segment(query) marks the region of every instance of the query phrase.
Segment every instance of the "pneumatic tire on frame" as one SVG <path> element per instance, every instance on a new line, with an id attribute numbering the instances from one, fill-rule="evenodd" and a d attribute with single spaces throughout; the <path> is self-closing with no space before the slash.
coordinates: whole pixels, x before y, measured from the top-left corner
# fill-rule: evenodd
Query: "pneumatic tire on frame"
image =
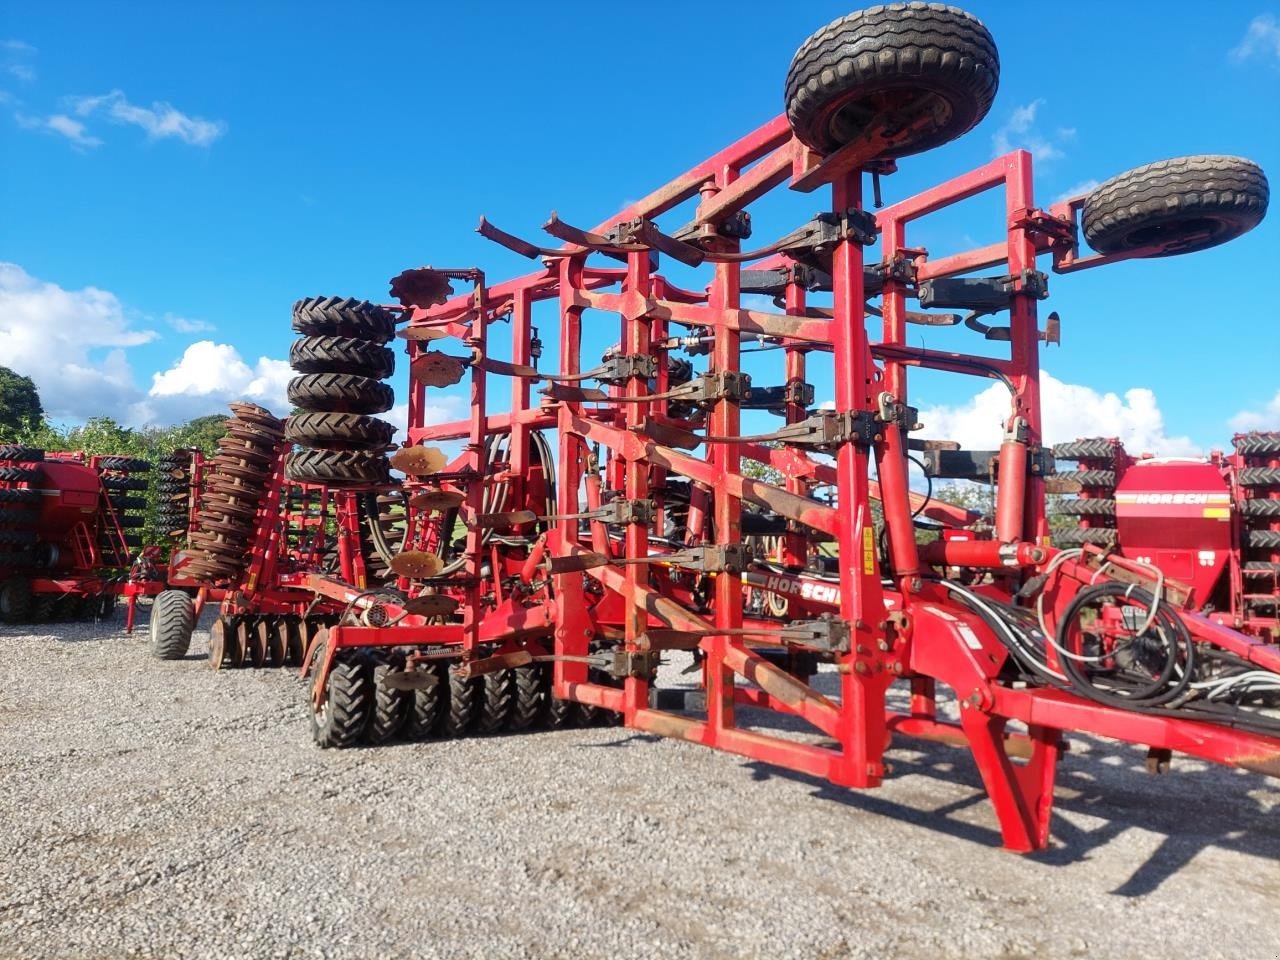
<path id="1" fill-rule="evenodd" d="M 386 485 L 390 483 L 389 465 L 386 459 L 379 455 L 361 451 L 337 451 L 317 449 L 305 449 L 288 454 L 284 474 L 291 481 L 336 486 L 369 485 Z"/>
<path id="2" fill-rule="evenodd" d="M 306 336 L 336 336 L 362 339 L 381 344 L 391 340 L 395 333 L 395 323 L 390 314 L 382 308 L 366 301 L 339 297 L 312 297 L 297 301 L 293 306 L 292 325 L 294 330 Z"/>
<path id="3" fill-rule="evenodd" d="M 800 46 L 787 73 L 784 99 L 787 116 L 796 138 L 820 154 L 830 154 L 879 126 L 893 141 L 879 154 L 882 160 L 919 153 L 952 141 L 974 127 L 991 108 L 999 81 L 999 58 L 992 36 L 981 22 L 958 8 L 915 2 L 872 7 L 853 13 L 822 28 Z"/>
<path id="4" fill-rule="evenodd" d="M 189 649 L 195 624 L 195 610 L 193 598 L 182 590 L 165 590 L 156 596 L 151 609 L 149 631 L 153 654 L 161 660 L 179 660 L 186 656 Z"/>
<path id="5" fill-rule="evenodd" d="M 326 684 L 326 696 L 324 704 L 312 713 L 312 732 L 315 743 L 324 748 L 349 748 L 359 743 L 369 725 L 374 701 L 373 674 L 369 659 L 362 654 L 343 652 L 335 656 Z"/>
<path id="6" fill-rule="evenodd" d="M 1080 217 L 1085 238 L 1095 251 L 1105 254 L 1152 247 L 1157 250 L 1149 256 L 1167 256 L 1208 249 L 1247 233 L 1263 219 L 1269 203 L 1269 184 L 1260 166 L 1246 159 L 1232 156 L 1204 155 L 1164 160 L 1130 170 L 1103 183 L 1086 197 Z"/>

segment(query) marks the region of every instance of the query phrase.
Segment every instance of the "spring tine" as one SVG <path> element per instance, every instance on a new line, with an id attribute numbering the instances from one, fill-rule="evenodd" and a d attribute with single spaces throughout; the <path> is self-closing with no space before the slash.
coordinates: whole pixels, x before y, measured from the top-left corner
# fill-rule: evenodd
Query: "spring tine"
<path id="1" fill-rule="evenodd" d="M 569 251 L 537 246 L 498 228 L 482 216 L 476 231 L 482 236 L 520 255 L 533 259 L 548 257 L 561 257 L 571 255 L 578 251 Z"/>
<path id="2" fill-rule="evenodd" d="M 559 219 L 557 214 L 554 210 L 543 226 L 544 231 L 565 242 L 577 245 L 582 251 L 593 250 L 624 262 L 627 258 L 626 251 L 619 248 L 610 238 L 575 227 Z"/>

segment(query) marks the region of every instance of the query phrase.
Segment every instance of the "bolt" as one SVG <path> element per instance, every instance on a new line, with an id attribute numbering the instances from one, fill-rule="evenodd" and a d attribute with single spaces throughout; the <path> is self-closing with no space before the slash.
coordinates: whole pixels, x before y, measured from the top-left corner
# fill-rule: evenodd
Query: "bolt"
<path id="1" fill-rule="evenodd" d="M 892 665 L 892 671 L 897 675 L 902 675 L 904 667 L 900 661 L 896 662 Z"/>
<path id="2" fill-rule="evenodd" d="M 922 580 L 918 577 L 913 577 L 909 583 L 910 592 L 915 593 L 919 593 L 921 590 L 923 585 Z"/>
<path id="3" fill-rule="evenodd" d="M 855 652 L 860 655 L 864 655 L 868 653 L 867 649 L 864 645 L 858 644 L 855 649 Z"/>
<path id="4" fill-rule="evenodd" d="M 861 661 L 857 661 L 854 665 L 855 672 L 862 674 L 866 674 L 868 671 L 867 664 Z"/>
<path id="5" fill-rule="evenodd" d="M 887 651 L 891 648 L 889 644 L 886 640 L 882 639 L 877 642 L 877 649 L 883 652 Z"/>

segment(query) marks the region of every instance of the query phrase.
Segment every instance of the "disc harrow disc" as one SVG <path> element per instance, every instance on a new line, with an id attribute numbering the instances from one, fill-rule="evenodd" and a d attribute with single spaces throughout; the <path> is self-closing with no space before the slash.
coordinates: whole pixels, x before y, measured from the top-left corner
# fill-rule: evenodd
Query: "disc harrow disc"
<path id="1" fill-rule="evenodd" d="M 410 506 L 420 510 L 442 512 L 460 507 L 465 501 L 465 494 L 455 491 L 436 488 L 422 491 L 412 496 L 409 501 Z"/>
<path id="2" fill-rule="evenodd" d="M 447 465 L 447 458 L 443 451 L 434 447 L 413 446 L 399 449 L 390 459 L 390 466 L 407 474 L 420 476 L 441 473 Z"/>
<path id="3" fill-rule="evenodd" d="M 239 420 L 265 427 L 282 435 L 283 429 L 283 423 L 263 407 L 252 403 L 244 402 L 233 402 L 228 405 L 234 416 Z"/>
<path id="4" fill-rule="evenodd" d="M 390 281 L 390 294 L 404 306 L 428 307 L 445 303 L 453 292 L 449 278 L 440 271 L 427 267 L 405 270 Z"/>
<path id="5" fill-rule="evenodd" d="M 405 602 L 404 607 L 407 613 L 425 617 L 441 617 L 454 615 L 460 604 L 456 599 L 444 595 L 434 594 L 415 597 Z"/>
<path id="6" fill-rule="evenodd" d="M 394 556 L 390 562 L 391 569 L 398 575 L 412 579 L 425 579 L 435 577 L 440 573 L 444 566 L 442 559 L 434 554 L 418 551 L 406 551 Z"/>
<path id="7" fill-rule="evenodd" d="M 468 365 L 464 360 L 447 354 L 431 351 L 421 355 L 412 361 L 410 371 L 413 378 L 431 387 L 445 387 L 455 385 L 462 380 Z"/>

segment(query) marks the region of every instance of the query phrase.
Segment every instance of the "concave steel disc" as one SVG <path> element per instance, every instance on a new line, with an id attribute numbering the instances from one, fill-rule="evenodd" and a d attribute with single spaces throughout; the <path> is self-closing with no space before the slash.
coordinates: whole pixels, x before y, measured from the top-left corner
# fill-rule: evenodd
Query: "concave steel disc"
<path id="1" fill-rule="evenodd" d="M 438 575 L 445 565 L 440 557 L 433 554 L 419 551 L 405 551 L 393 557 L 390 563 L 391 568 L 397 575 L 413 579 L 427 579 Z"/>
<path id="2" fill-rule="evenodd" d="M 445 511 L 458 508 L 465 502 L 465 495 L 457 491 L 440 489 L 424 490 L 413 495 L 409 501 L 410 506 L 417 509 L 427 511 Z"/>
<path id="3" fill-rule="evenodd" d="M 405 602 L 404 607 L 407 613 L 427 617 L 436 617 L 449 616 L 455 613 L 459 605 L 457 600 L 448 596 L 437 594 L 431 594 L 411 598 Z"/>
<path id="4" fill-rule="evenodd" d="M 459 383 L 462 379 L 468 364 L 462 359 L 446 354 L 432 351 L 420 355 L 412 361 L 410 371 L 413 378 L 431 387 L 446 387 Z"/>
<path id="5" fill-rule="evenodd" d="M 441 272 L 428 267 L 407 269 L 390 281 L 390 294 L 405 306 L 428 307 L 445 303 L 454 290 L 448 278 Z"/>
<path id="6" fill-rule="evenodd" d="M 397 450 L 390 458 L 390 466 L 409 475 L 428 475 L 442 472 L 447 465 L 447 458 L 443 451 L 434 447 L 411 446 Z"/>

